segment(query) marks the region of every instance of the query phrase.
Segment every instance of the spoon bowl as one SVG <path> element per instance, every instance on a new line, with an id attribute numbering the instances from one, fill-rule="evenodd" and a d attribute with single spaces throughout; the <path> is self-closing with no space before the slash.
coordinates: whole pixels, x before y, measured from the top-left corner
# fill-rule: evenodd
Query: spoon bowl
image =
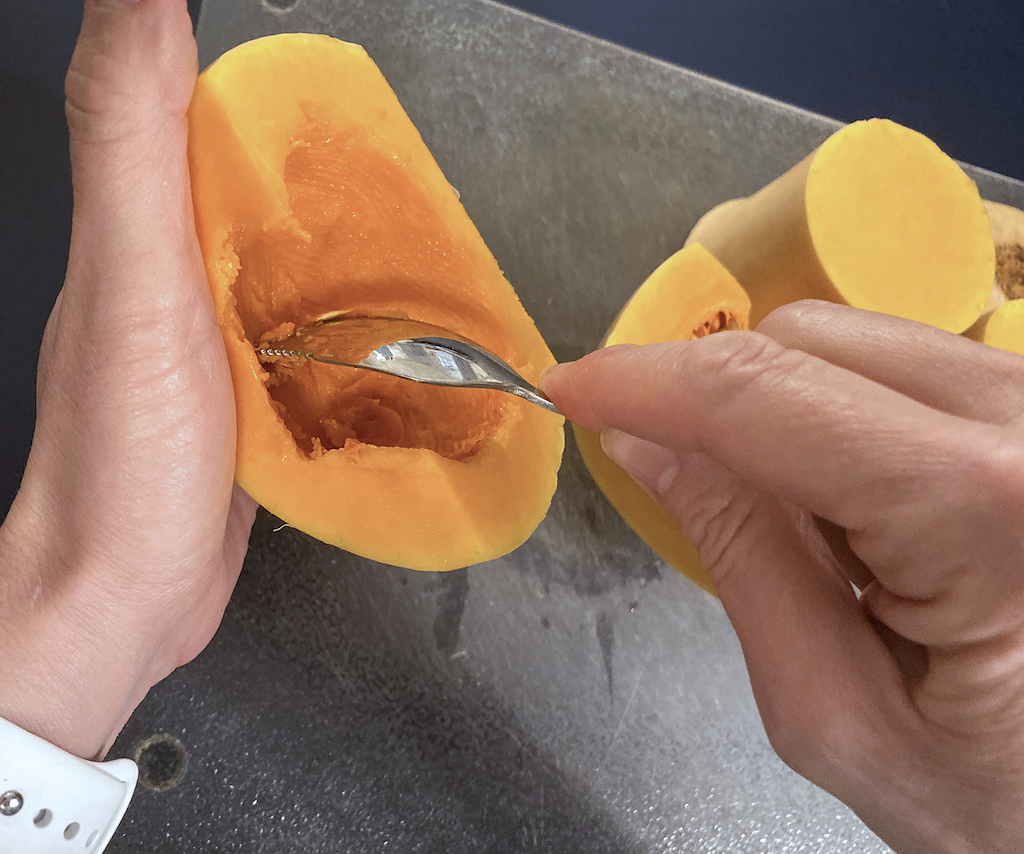
<path id="1" fill-rule="evenodd" d="M 256 353 L 262 362 L 283 359 L 310 359 L 320 363 L 374 371 L 417 382 L 440 386 L 493 389 L 512 394 L 551 412 L 559 413 L 552 402 L 504 361 L 481 346 L 441 328 L 417 321 L 392 318 L 342 316 L 324 318 L 309 326 L 296 329 L 286 338 L 257 346 Z"/>

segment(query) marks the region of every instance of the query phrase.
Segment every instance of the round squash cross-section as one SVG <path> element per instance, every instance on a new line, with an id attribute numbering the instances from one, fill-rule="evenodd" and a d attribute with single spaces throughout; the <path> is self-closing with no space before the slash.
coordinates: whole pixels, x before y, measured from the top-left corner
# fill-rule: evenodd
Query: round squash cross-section
<path id="1" fill-rule="evenodd" d="M 842 302 L 918 321 L 958 333 L 968 328 L 982 312 L 994 275 L 994 254 L 988 219 L 976 185 L 958 165 L 925 136 L 886 119 L 855 122 L 832 135 L 814 155 L 805 184 L 806 225 L 818 260 Z"/>
<path id="2" fill-rule="evenodd" d="M 386 81 L 362 48 L 324 36 L 288 33 L 248 42 L 226 53 L 199 76 L 189 114 L 189 155 L 197 230 L 232 373 L 237 413 L 236 481 L 262 505 L 294 528 L 373 560 L 414 569 L 447 570 L 499 557 L 525 542 L 546 513 L 555 488 L 564 435 L 562 419 L 509 395 L 492 390 L 439 388 L 358 370 L 303 362 L 261 364 L 254 350 L 326 317 L 342 315 L 419 320 L 483 345 L 533 382 L 554 358 Z"/>
<path id="3" fill-rule="evenodd" d="M 662 263 L 630 298 L 608 330 L 602 346 L 621 344 L 649 344 L 691 340 L 711 334 L 748 329 L 750 300 L 733 276 L 701 244 L 691 244 Z M 697 550 L 683 534 L 677 522 L 619 466 L 604 453 L 599 434 L 573 425 L 574 436 L 584 462 L 601 491 L 630 527 L 664 560 L 706 591 L 714 593 L 712 581 L 701 561 Z"/>
<path id="4" fill-rule="evenodd" d="M 685 242 L 703 244 L 737 279 L 752 299 L 751 324 L 755 325 L 780 305 L 811 297 L 899 316 L 960 334 L 973 324 L 986 307 L 996 264 L 988 217 L 977 187 L 960 166 L 922 134 L 885 119 L 870 119 L 842 127 L 796 165 L 749 197 L 726 201 L 704 214 Z"/>

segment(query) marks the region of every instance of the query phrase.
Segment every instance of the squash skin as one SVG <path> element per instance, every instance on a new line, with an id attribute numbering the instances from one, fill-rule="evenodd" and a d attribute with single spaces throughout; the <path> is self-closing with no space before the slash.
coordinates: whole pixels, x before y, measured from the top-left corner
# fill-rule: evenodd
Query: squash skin
<path id="1" fill-rule="evenodd" d="M 715 326 L 747 330 L 751 302 L 734 277 L 701 245 L 694 244 L 677 252 L 659 266 L 631 297 L 609 329 L 601 346 L 621 344 L 646 344 L 688 340 L 716 331 Z M 696 549 L 682 533 L 678 523 L 621 468 L 603 452 L 599 434 L 573 425 L 574 436 L 582 457 L 598 487 L 631 528 L 664 560 L 706 591 L 714 595 L 714 587 Z"/>
<path id="2" fill-rule="evenodd" d="M 685 244 L 702 243 L 727 267 L 748 292 L 752 301 L 751 324 L 755 326 L 776 307 L 805 298 L 822 299 L 909 318 L 957 333 L 965 331 L 984 311 L 996 262 L 985 210 L 976 186 L 958 165 L 925 136 L 888 120 L 874 119 L 845 125 L 797 165 L 750 197 L 727 201 L 712 209 L 695 225 Z"/>
<path id="3" fill-rule="evenodd" d="M 493 416 L 489 431 L 473 455 L 459 459 L 446 458 L 428 447 L 386 447 L 356 442 L 312 454 L 298 446 L 267 389 L 268 372 L 254 354 L 255 335 L 272 331 L 259 313 L 272 311 L 277 295 L 272 285 L 242 315 L 235 281 L 258 282 L 246 269 L 246 246 L 266 236 L 271 258 L 277 245 L 295 252 L 342 236 L 347 250 L 331 260 L 309 301 L 330 309 L 385 316 L 406 316 L 441 326 L 485 345 L 532 381 L 555 360 L 382 75 L 362 48 L 320 35 L 286 34 L 255 40 L 226 53 L 199 76 L 189 113 L 189 157 L 198 236 L 231 370 L 237 413 L 236 480 L 253 498 L 292 527 L 369 559 L 412 569 L 448 570 L 500 557 L 525 542 L 546 513 L 555 488 L 564 440 L 563 419 L 513 397 L 490 391 L 468 390 Z M 308 150 L 327 151 L 351 152 L 352 162 L 331 173 L 333 180 L 352 180 L 347 201 L 365 199 L 365 209 L 343 209 L 357 224 L 303 221 L 294 211 L 296 183 L 285 180 Z M 280 318 L 301 325 L 314 316 Z M 446 410 L 431 414 L 440 419 L 459 415 Z M 287 296 L 295 307 L 307 298 Z"/>

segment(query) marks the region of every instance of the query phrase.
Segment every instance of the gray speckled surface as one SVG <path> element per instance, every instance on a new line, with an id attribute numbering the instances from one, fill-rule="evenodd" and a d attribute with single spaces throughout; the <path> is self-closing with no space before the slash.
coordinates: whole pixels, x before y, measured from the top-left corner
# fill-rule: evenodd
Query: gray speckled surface
<path id="1" fill-rule="evenodd" d="M 654 557 L 609 509 L 569 446 L 552 512 L 528 544 L 504 560 L 441 576 L 382 567 L 315 542 L 261 513 L 244 573 L 217 637 L 200 658 L 159 685 L 131 719 L 112 755 L 124 755 L 151 733 L 168 732 L 181 740 L 189 756 L 182 783 L 162 793 L 141 788 L 110 851 L 188 852 L 503 852 L 887 852 L 847 809 L 786 769 L 767 745 L 748 686 L 740 651 L 720 606 Z M 831 131 L 835 123 L 479 0 L 299 0 L 286 12 L 269 0 L 205 0 L 198 34 L 203 65 L 241 40 L 285 30 L 324 32 L 364 44 L 393 86 L 559 359 L 575 357 L 594 347 L 626 297 L 683 239 L 700 214 L 723 199 L 750 192 L 793 164 Z M 1023 205 L 1024 185 L 975 171 L 987 197 Z"/>

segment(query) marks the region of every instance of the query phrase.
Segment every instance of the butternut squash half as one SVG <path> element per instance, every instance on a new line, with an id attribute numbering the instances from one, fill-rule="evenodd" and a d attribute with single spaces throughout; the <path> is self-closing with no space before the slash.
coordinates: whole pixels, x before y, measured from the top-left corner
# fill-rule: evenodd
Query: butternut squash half
<path id="1" fill-rule="evenodd" d="M 555 360 L 388 84 L 362 48 L 321 35 L 283 34 L 248 42 L 226 53 L 199 76 L 189 114 L 189 151 L 197 231 L 231 369 L 237 408 L 237 482 L 256 500 L 291 526 L 364 557 L 412 569 L 447 570 L 499 557 L 525 542 L 547 512 L 563 449 L 563 419 L 497 391 L 436 388 L 357 370 L 305 363 L 262 365 L 253 346 L 284 337 L 293 329 L 338 314 L 420 320 L 485 345 L 533 382 Z"/>
<path id="2" fill-rule="evenodd" d="M 658 267 L 632 296 L 609 329 L 602 346 L 621 344 L 645 344 L 688 340 L 723 331 L 748 328 L 750 300 L 733 276 L 701 245 L 695 244 L 677 252 Z M 598 487 L 627 523 L 659 556 L 708 592 L 714 592 L 711 580 L 695 548 L 683 535 L 677 522 L 622 469 L 603 452 L 598 434 L 573 425 L 574 435 L 582 457 Z"/>

